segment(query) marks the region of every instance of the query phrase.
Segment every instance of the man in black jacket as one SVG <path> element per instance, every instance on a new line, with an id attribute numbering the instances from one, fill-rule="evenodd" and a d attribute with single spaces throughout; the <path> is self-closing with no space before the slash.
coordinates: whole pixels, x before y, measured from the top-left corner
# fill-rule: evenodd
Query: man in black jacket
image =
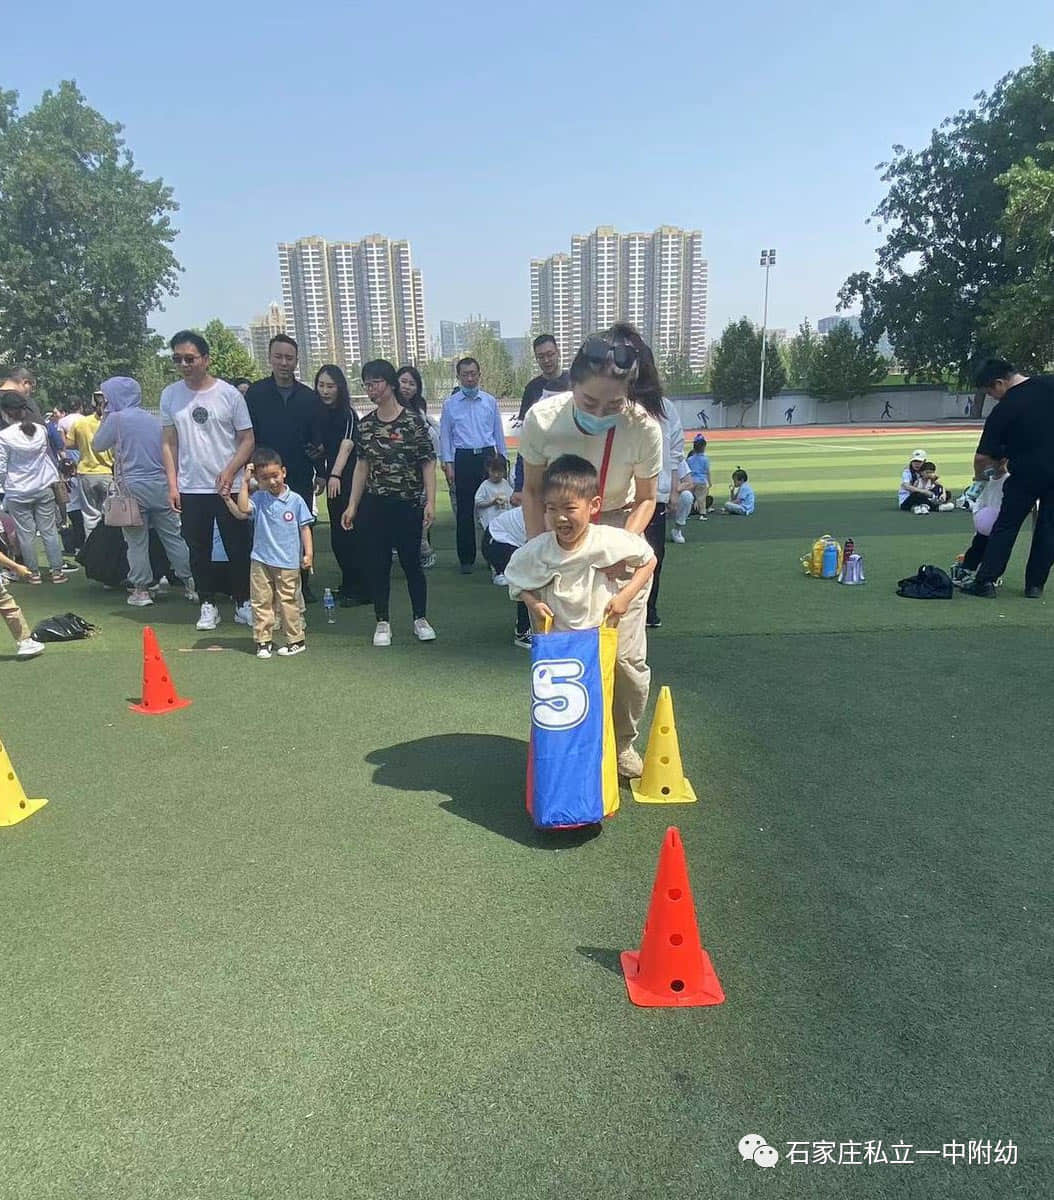
<path id="1" fill-rule="evenodd" d="M 313 512 L 314 467 L 307 453 L 311 440 L 316 396 L 312 389 L 296 379 L 295 373 L 298 361 L 298 347 L 294 339 L 280 332 L 269 341 L 269 359 L 272 375 L 251 385 L 245 395 L 257 447 L 270 447 L 281 456 L 290 489 L 298 493 Z M 315 598 L 310 588 L 308 572 L 302 572 L 302 587 L 305 603 L 312 603 Z"/>
<path id="2" fill-rule="evenodd" d="M 1040 599 L 1054 560 L 1054 376 L 1025 376 L 1004 359 L 988 359 L 977 372 L 975 383 L 998 403 L 987 418 L 974 460 L 975 480 L 979 480 L 1004 457 L 1009 459 L 1009 475 L 1004 486 L 1002 505 L 973 581 L 962 588 L 964 594 L 992 598 L 997 594 L 995 582 L 1006 570 L 1021 524 L 1039 503 L 1030 552 L 1025 571 L 1025 597 Z"/>

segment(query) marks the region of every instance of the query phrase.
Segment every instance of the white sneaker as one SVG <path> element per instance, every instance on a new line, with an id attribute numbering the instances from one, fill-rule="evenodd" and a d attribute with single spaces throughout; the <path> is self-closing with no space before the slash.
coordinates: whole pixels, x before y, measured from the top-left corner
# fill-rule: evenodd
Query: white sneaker
<path id="1" fill-rule="evenodd" d="M 144 607 L 152 605 L 154 603 L 153 599 L 147 590 L 143 589 L 134 589 L 129 595 L 127 599 L 127 605 L 135 607 Z"/>
<path id="2" fill-rule="evenodd" d="M 234 609 L 234 620 L 236 624 L 251 626 L 252 622 L 252 617 L 251 608 L 249 602 L 245 601 Z"/>
<path id="3" fill-rule="evenodd" d="M 31 637 L 29 637 L 17 643 L 16 654 L 18 658 L 27 658 L 37 656 L 45 650 L 45 645 L 37 641 Z"/>
<path id="4" fill-rule="evenodd" d="M 913 507 L 912 512 L 915 515 L 926 515 L 930 513 L 930 508 L 925 505 L 920 505 Z"/>
<path id="5" fill-rule="evenodd" d="M 279 656 L 285 657 L 298 655 L 306 651 L 306 643 L 303 641 L 293 643 L 288 643 L 280 647 L 277 652 Z"/>
<path id="6" fill-rule="evenodd" d="M 679 527 L 675 526 L 671 533 L 671 541 L 678 544 L 685 544 L 685 537 L 683 532 Z"/>
<path id="7" fill-rule="evenodd" d="M 213 604 L 205 601 L 201 606 L 199 619 L 196 624 L 197 629 L 203 631 L 215 630 L 222 620 L 218 608 Z"/>
<path id="8" fill-rule="evenodd" d="M 373 645 L 376 647 L 387 647 L 391 645 L 391 630 L 390 623 L 382 621 L 377 623 L 373 639 Z"/>
<path id="9" fill-rule="evenodd" d="M 423 618 L 413 621 L 413 631 L 418 640 L 423 641 L 431 641 L 436 639 L 436 632 L 426 619 Z"/>
<path id="10" fill-rule="evenodd" d="M 630 745 L 620 752 L 617 759 L 617 770 L 620 777 L 628 779 L 639 778 L 643 775 L 644 762 L 634 746 Z"/>
<path id="11" fill-rule="evenodd" d="M 506 578 L 503 574 L 495 574 L 492 580 L 493 584 L 500 587 L 508 586 Z"/>
<path id="12" fill-rule="evenodd" d="M 953 511 L 955 508 L 955 504 L 952 502 L 945 502 L 940 505 L 938 511 L 943 512 Z"/>
<path id="13" fill-rule="evenodd" d="M 261 643 L 257 645 L 256 657 L 259 659 L 269 659 L 272 655 L 272 643 Z"/>

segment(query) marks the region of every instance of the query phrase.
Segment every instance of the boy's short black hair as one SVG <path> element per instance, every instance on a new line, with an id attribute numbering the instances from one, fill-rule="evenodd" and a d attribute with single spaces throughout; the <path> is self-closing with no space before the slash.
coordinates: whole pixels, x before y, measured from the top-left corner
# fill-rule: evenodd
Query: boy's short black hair
<path id="1" fill-rule="evenodd" d="M 936 471 L 936 467 L 933 462 L 927 460 L 922 463 L 921 470 L 924 471 Z"/>
<path id="2" fill-rule="evenodd" d="M 268 447 L 262 446 L 256 448 L 253 453 L 252 462 L 255 470 L 271 465 L 284 466 L 283 460 L 278 452 Z"/>
<path id="3" fill-rule="evenodd" d="M 740 467 L 737 467 L 732 474 L 733 481 L 741 483 L 748 482 L 748 473 Z"/>
<path id="4" fill-rule="evenodd" d="M 594 464 L 588 460 L 574 454 L 566 454 L 558 457 L 549 464 L 543 476 L 542 491 L 544 495 L 557 491 L 566 493 L 580 499 L 591 500 L 599 494 L 598 474 Z"/>
<path id="5" fill-rule="evenodd" d="M 997 380 L 1006 380 L 1016 373 L 1016 369 L 1010 361 L 1000 358 L 988 358 L 981 363 L 974 375 L 974 383 L 977 388 L 982 389 L 992 386 Z"/>
<path id="6" fill-rule="evenodd" d="M 495 452 L 487 456 L 484 463 L 484 468 L 488 475 L 495 466 L 500 467 L 503 472 L 507 474 L 508 468 L 508 462 L 504 455 Z"/>

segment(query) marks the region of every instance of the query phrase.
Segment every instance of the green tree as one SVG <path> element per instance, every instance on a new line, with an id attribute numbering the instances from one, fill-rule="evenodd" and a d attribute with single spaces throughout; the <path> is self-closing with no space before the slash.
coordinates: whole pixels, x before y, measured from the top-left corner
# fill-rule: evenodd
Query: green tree
<path id="1" fill-rule="evenodd" d="M 438 416 L 438 411 L 445 397 L 450 393 L 456 382 L 452 363 L 450 359 L 439 358 L 427 360 L 419 365 L 426 400 Z"/>
<path id="2" fill-rule="evenodd" d="M 141 353 L 131 373 L 141 387 L 144 407 L 155 409 L 159 407 L 161 391 L 169 384 L 177 380 L 180 376 L 171 361 L 170 353 L 160 337 L 154 337 Z"/>
<path id="3" fill-rule="evenodd" d="M 468 355 L 477 359 L 481 369 L 481 386 L 497 398 L 518 396 L 515 390 L 515 374 L 510 355 L 504 345 L 489 326 L 479 325 L 469 346 Z"/>
<path id="4" fill-rule="evenodd" d="M 788 383 L 794 388 L 805 388 L 808 384 L 809 374 L 813 358 L 820 344 L 821 340 L 812 328 L 807 319 L 799 327 L 798 333 L 787 344 L 786 360 Z"/>
<path id="5" fill-rule="evenodd" d="M 876 270 L 852 274 L 839 293 L 841 308 L 862 301 L 862 330 L 875 340 L 886 330 L 908 377 L 965 380 L 975 357 L 992 350 L 990 316 L 982 302 L 1021 280 L 1028 267 L 1002 251 L 1008 190 L 999 181 L 1047 140 L 1054 125 L 1054 53 L 1035 49 L 1030 64 L 1000 80 L 990 96 L 980 93 L 977 107 L 948 118 L 932 135 L 928 146 L 918 152 L 894 145 L 892 160 L 879 167 L 891 188 L 873 215 L 889 233 L 878 252 Z"/>
<path id="6" fill-rule="evenodd" d="M 713 349 L 711 357 L 711 387 L 715 402 L 724 405 L 742 404 L 739 426 L 743 424 L 747 410 L 757 401 L 761 383 L 761 363 L 762 333 L 748 318 L 744 317 L 737 322 L 730 323 Z M 786 381 L 786 373 L 777 347 L 770 342 L 766 344 L 764 395 L 766 400 L 781 390 Z"/>
<path id="7" fill-rule="evenodd" d="M 170 247 L 174 237 L 169 215 L 177 209 L 171 190 L 160 180 L 145 180 L 119 135 L 122 129 L 88 106 L 74 83 L 64 81 L 55 92 L 46 91 L 37 107 L 19 115 L 16 92 L 0 92 L 0 341 L 12 361 L 31 365 L 54 395 L 91 391 L 107 375 L 132 372 L 150 343 L 148 316 L 165 293 L 175 293 L 178 265 Z"/>
<path id="8" fill-rule="evenodd" d="M 876 352 L 873 344 L 867 338 L 857 335 L 847 323 L 839 323 L 833 330 L 820 340 L 811 360 L 807 382 L 808 392 L 821 401 L 846 403 L 848 421 L 852 421 L 851 401 L 885 379 L 888 367 L 887 360 Z"/>
<path id="9" fill-rule="evenodd" d="M 984 329 L 991 344 L 999 347 L 1002 354 L 1027 370 L 1042 370 L 1054 362 L 1054 168 L 1054 141 L 1040 146 L 1042 161 L 1030 155 L 995 181 L 1007 191 L 1007 204 L 1001 225 L 1005 237 L 1004 251 L 1009 261 L 1020 269 L 1016 280 L 1000 290 L 985 305 Z"/>
<path id="10" fill-rule="evenodd" d="M 670 350 L 661 364 L 661 371 L 664 383 L 664 390 L 669 394 L 683 394 L 700 392 L 706 389 L 705 374 L 693 371 L 686 355 Z"/>
<path id="11" fill-rule="evenodd" d="M 205 326 L 204 335 L 210 346 L 210 370 L 214 376 L 227 380 L 242 376 L 255 380 L 259 374 L 252 356 L 220 319 L 214 318 Z"/>

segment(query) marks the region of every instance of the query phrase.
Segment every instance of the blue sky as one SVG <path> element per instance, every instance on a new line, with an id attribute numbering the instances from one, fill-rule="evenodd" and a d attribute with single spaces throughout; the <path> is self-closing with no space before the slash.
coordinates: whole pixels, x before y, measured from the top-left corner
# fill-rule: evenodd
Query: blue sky
<path id="1" fill-rule="evenodd" d="M 834 312 L 835 293 L 848 272 L 870 266 L 878 235 L 864 221 L 884 192 L 875 168 L 895 142 L 919 146 L 938 122 L 1028 59 L 1032 44 L 1054 45 L 1054 6 L 1047 0 L 1019 0 L 1012 6 L 965 0 L 719 4 L 671 0 L 515 4 L 398 2 L 371 4 L 326 0 L 184 3 L 54 2 L 22 7 L 5 28 L 1 86 L 19 91 L 23 108 L 62 78 L 75 78 L 91 105 L 121 123 L 140 168 L 172 185 L 179 201 L 177 255 L 184 267 L 179 294 L 154 321 L 161 333 L 212 318 L 243 324 L 279 293 L 276 243 L 309 234 L 352 239 L 374 232 L 409 238 L 424 278 L 429 327 L 476 312 L 501 319 L 506 336 L 524 332 L 529 320 L 529 258 L 568 249 L 570 235 L 609 223 L 626 232 L 667 223 L 702 229 L 710 265 L 710 336 L 744 312 L 759 320 L 763 280 L 756 256 L 763 244 L 779 251 L 770 297 L 770 325 L 787 327 Z"/>

